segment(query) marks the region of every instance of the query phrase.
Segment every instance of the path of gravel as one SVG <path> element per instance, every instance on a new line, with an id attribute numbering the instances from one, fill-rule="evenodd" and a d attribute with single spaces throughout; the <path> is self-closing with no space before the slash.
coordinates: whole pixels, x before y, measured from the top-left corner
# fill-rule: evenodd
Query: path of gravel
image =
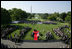
<path id="1" fill-rule="evenodd" d="M 68 45 L 60 41 L 54 42 L 29 42 L 17 43 L 13 42 L 9 40 L 5 40 L 1 39 L 1 43 L 5 44 L 3 45 L 8 45 L 9 48 L 59 48 L 63 46 L 64 46 Z"/>

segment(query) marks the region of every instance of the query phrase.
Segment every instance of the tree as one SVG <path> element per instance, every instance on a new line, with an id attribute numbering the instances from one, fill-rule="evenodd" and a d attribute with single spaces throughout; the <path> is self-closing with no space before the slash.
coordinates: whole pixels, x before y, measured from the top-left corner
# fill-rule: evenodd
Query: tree
<path id="1" fill-rule="evenodd" d="M 12 18 L 12 21 L 21 20 L 27 19 L 28 17 L 26 12 L 20 9 L 14 8 L 11 10 L 9 10 L 11 18 Z"/>
<path id="2" fill-rule="evenodd" d="M 65 21 L 69 23 L 70 25 L 71 23 L 71 12 L 68 12 L 67 14 L 67 18 L 66 16 Z"/>
<path id="3" fill-rule="evenodd" d="M 67 16 L 65 19 L 65 21 L 70 22 L 71 22 L 71 16 Z"/>
<path id="4" fill-rule="evenodd" d="M 56 17 L 54 15 L 53 17 L 53 13 L 52 15 L 47 18 L 52 21 L 56 21 Z"/>
<path id="5" fill-rule="evenodd" d="M 35 13 L 32 13 L 31 16 L 31 18 L 34 18 L 35 17 Z"/>
<path id="6" fill-rule="evenodd" d="M 62 20 L 65 21 L 65 17 L 68 15 L 64 12 L 60 14 L 60 18 L 64 19 Z"/>
<path id="7" fill-rule="evenodd" d="M 10 13 L 5 9 L 3 8 L 1 8 L 1 25 L 6 25 L 10 23 L 11 21 Z"/>
<path id="8" fill-rule="evenodd" d="M 59 13 L 56 13 L 56 12 L 52 14 L 49 14 L 48 19 L 54 21 L 59 20 L 57 19 L 61 19 L 57 17 L 59 17 Z"/>
<path id="9" fill-rule="evenodd" d="M 48 17 L 48 13 L 45 13 L 41 15 L 42 19 L 47 19 Z"/>
<path id="10" fill-rule="evenodd" d="M 67 15 L 71 16 L 71 11 L 70 11 L 66 13 L 68 14 Z"/>
<path id="11" fill-rule="evenodd" d="M 56 18 L 59 17 L 59 13 L 54 12 L 56 13 L 53 14 Z"/>
<path id="12" fill-rule="evenodd" d="M 31 19 L 32 18 L 30 13 L 27 13 L 28 19 Z"/>
<path id="13" fill-rule="evenodd" d="M 62 21 L 64 20 L 59 17 L 57 17 L 56 20 L 62 22 L 64 22 Z"/>

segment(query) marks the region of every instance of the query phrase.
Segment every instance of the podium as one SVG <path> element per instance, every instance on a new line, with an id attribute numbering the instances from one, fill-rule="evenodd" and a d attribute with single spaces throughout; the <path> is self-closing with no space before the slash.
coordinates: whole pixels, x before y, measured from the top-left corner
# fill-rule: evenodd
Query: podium
<path id="1" fill-rule="evenodd" d="M 38 40 L 37 34 L 34 34 L 34 40 Z"/>

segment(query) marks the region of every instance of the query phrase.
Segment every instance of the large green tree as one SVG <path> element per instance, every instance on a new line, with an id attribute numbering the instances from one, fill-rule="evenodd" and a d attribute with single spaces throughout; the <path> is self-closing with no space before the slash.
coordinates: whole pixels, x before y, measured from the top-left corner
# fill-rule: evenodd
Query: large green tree
<path id="1" fill-rule="evenodd" d="M 27 13 L 24 11 L 20 9 L 14 8 L 10 10 L 9 10 L 11 18 L 12 18 L 12 21 L 19 20 L 23 20 L 27 18 L 28 18 Z"/>
<path id="2" fill-rule="evenodd" d="M 54 13 L 49 15 L 48 19 L 54 21 L 58 20 L 57 19 L 58 16 L 59 18 L 59 13 L 55 13 L 57 12 Z"/>
<path id="3" fill-rule="evenodd" d="M 69 23 L 70 25 L 71 23 L 71 12 L 68 12 L 67 14 L 67 18 L 66 16 L 65 21 Z"/>
<path id="4" fill-rule="evenodd" d="M 64 20 L 62 21 L 65 21 L 65 17 L 68 15 L 64 12 L 60 14 L 60 18 Z"/>
<path id="5" fill-rule="evenodd" d="M 52 14 L 52 15 L 47 18 L 52 21 L 56 21 L 56 17 Z"/>
<path id="6" fill-rule="evenodd" d="M 9 13 L 6 9 L 2 8 L 1 9 L 1 25 L 5 25 L 10 23 L 11 22 L 11 18 Z"/>

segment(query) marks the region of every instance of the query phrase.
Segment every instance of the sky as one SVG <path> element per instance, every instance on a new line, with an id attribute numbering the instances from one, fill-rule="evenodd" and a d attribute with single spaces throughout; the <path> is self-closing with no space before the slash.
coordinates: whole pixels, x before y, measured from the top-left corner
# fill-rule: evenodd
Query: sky
<path id="1" fill-rule="evenodd" d="M 32 7 L 32 13 L 50 13 L 59 12 L 60 13 L 64 12 L 68 13 L 66 12 L 71 11 L 71 1 L 1 1 L 1 7 L 7 9 L 8 10 L 14 8 L 22 9 L 23 10 L 27 12 L 30 12 L 31 14 L 31 5 Z"/>

